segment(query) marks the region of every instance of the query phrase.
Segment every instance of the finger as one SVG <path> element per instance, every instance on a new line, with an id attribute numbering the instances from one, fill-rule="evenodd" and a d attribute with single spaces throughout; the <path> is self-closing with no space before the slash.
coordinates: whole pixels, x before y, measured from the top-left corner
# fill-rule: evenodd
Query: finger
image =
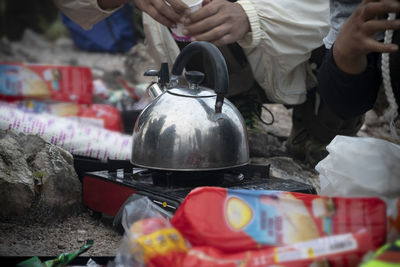
<path id="1" fill-rule="evenodd" d="M 154 8 L 159 13 L 163 16 L 170 20 L 170 21 L 177 22 L 180 20 L 181 16 L 177 13 L 175 12 L 173 8 L 169 6 L 162 0 L 155 0 L 151 2 L 151 4 Z"/>
<path id="2" fill-rule="evenodd" d="M 185 24 L 195 23 L 211 16 L 215 15 L 218 11 L 218 7 L 215 1 L 212 1 L 211 3 L 205 6 L 204 6 L 197 11 L 193 13 L 190 14 L 185 21 Z"/>
<path id="3" fill-rule="evenodd" d="M 227 26 L 222 25 L 214 28 L 209 31 L 196 35 L 194 35 L 192 39 L 195 40 L 201 41 L 216 42 L 221 39 L 223 38 L 223 36 L 228 34 L 229 30 Z"/>
<path id="4" fill-rule="evenodd" d="M 215 28 L 219 25 L 223 24 L 223 18 L 220 16 L 215 15 L 206 19 L 199 21 L 196 23 L 192 24 L 189 26 L 185 26 L 183 32 L 186 35 L 193 35 L 205 32 Z"/>
<path id="5" fill-rule="evenodd" d="M 398 2 L 386 1 L 383 1 L 379 2 L 371 2 L 367 4 L 369 5 L 364 5 L 362 8 L 362 19 L 365 21 L 375 18 L 375 17 L 384 15 L 393 12 L 398 13 L 396 12 L 400 12 L 400 3 Z"/>
<path id="6" fill-rule="evenodd" d="M 162 24 L 170 28 L 172 28 L 176 27 L 176 23 L 173 21 L 164 16 L 155 9 L 154 7 L 150 6 L 149 6 L 146 11 L 153 19 Z"/>
<path id="7" fill-rule="evenodd" d="M 228 34 L 223 36 L 217 40 L 213 41 L 211 41 L 211 43 L 218 47 L 223 46 L 228 44 L 233 43 L 233 41 L 234 37 L 230 34 Z"/>
<path id="8" fill-rule="evenodd" d="M 370 36 L 380 31 L 391 30 L 396 30 L 400 29 L 400 20 L 390 20 L 392 21 L 386 20 L 371 20 L 364 23 L 365 32 Z"/>
<path id="9" fill-rule="evenodd" d="M 182 1 L 178 0 L 166 0 L 175 11 L 180 14 L 187 12 L 190 12 L 190 10 L 188 6 Z"/>
<path id="10" fill-rule="evenodd" d="M 398 45 L 394 44 L 385 44 L 377 41 L 373 39 L 368 39 L 365 44 L 366 49 L 369 51 L 381 53 L 393 53 L 397 51 L 398 49 Z"/>

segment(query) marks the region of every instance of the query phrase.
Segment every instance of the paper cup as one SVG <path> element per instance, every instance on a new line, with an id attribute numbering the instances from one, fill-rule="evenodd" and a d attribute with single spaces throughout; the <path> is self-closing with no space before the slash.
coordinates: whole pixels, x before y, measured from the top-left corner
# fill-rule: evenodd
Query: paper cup
<path id="1" fill-rule="evenodd" d="M 172 34 L 175 40 L 180 41 L 189 42 L 191 38 L 191 36 L 185 36 L 182 32 L 184 25 L 181 23 L 177 23 L 177 27 L 175 28 L 171 28 Z M 187 5 L 188 5 L 192 13 L 198 10 L 202 7 L 202 4 L 203 0 L 181 0 Z"/>

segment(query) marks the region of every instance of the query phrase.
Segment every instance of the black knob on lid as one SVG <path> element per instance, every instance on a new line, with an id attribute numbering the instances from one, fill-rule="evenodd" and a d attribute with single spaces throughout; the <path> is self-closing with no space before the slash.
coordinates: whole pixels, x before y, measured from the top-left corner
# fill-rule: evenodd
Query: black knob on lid
<path id="1" fill-rule="evenodd" d="M 161 86 L 165 86 L 168 82 L 169 83 L 170 78 L 169 75 L 169 70 L 168 63 L 161 63 L 161 65 L 160 70 L 149 70 L 144 73 L 144 76 L 157 76 L 158 78 L 158 82 Z"/>
<path id="2" fill-rule="evenodd" d="M 191 84 L 195 84 L 198 85 L 203 81 L 205 76 L 204 73 L 197 71 L 188 71 L 186 72 L 185 73 L 185 77 L 187 81 Z"/>

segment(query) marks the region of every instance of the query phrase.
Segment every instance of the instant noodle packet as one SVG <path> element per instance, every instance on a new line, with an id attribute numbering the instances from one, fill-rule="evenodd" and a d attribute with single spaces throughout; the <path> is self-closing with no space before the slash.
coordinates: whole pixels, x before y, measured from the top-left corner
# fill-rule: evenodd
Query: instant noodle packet
<path id="1" fill-rule="evenodd" d="M 189 248 L 185 240 L 179 232 L 174 228 L 171 225 L 165 218 L 156 217 L 154 218 L 145 218 L 134 223 L 129 229 L 128 235 L 130 241 L 128 246 L 131 254 L 137 262 L 144 263 L 149 267 L 152 266 L 183 266 L 181 264 L 183 257 Z"/>
<path id="2" fill-rule="evenodd" d="M 327 236 L 357 232 L 363 229 L 371 233 L 373 247 L 378 247 L 385 242 L 386 226 L 386 205 L 380 198 L 358 198 L 328 197 L 298 193 L 262 190 L 238 190 L 213 187 L 200 187 L 191 191 L 178 209 L 171 221 L 172 225 L 181 232 L 184 237 L 194 246 L 209 246 L 225 252 L 234 252 L 258 249 L 267 246 L 282 246 L 311 240 Z"/>
<path id="3" fill-rule="evenodd" d="M 19 100 L 27 98 L 42 99 L 49 99 L 58 101 L 79 103 L 82 104 L 92 104 L 93 84 L 91 69 L 87 67 L 37 64 L 11 63 L 4 63 L 0 62 L 0 98 L 7 100 Z"/>

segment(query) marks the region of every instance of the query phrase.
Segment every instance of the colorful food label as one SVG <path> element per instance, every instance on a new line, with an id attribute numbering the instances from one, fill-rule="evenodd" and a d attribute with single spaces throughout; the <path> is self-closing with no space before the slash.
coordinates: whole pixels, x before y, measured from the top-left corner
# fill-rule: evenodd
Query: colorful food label
<path id="1" fill-rule="evenodd" d="M 85 104 L 92 104 L 93 88 L 92 74 L 90 68 L 85 67 L 71 66 L 46 65 L 36 64 L 8 63 L 0 63 L 0 95 L 7 100 L 9 96 L 12 99 L 31 98 L 44 99 L 50 99 L 58 101 L 71 102 Z"/>
<path id="2" fill-rule="evenodd" d="M 262 190 L 233 190 L 215 187 L 202 187 L 194 190 L 188 195 L 177 211 L 171 222 L 194 246 L 208 245 L 226 251 L 236 251 L 254 249 L 264 246 L 277 246 L 297 243 L 311 240 L 326 236 L 356 232 L 360 230 L 366 230 L 372 233 L 375 248 L 384 243 L 386 230 L 386 205 L 380 198 L 333 198 L 297 193 Z"/>

